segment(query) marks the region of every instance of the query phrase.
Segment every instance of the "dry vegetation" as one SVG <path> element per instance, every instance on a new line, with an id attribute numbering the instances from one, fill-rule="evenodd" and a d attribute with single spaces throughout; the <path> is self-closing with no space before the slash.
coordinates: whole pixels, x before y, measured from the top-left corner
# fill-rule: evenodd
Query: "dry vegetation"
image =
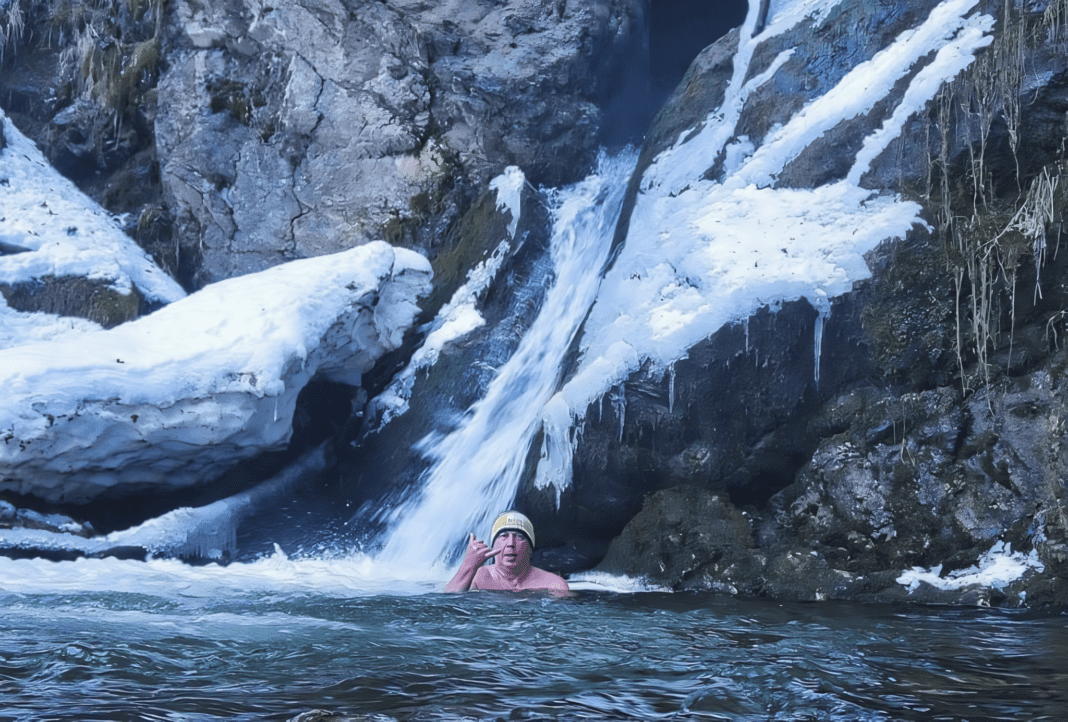
<path id="1" fill-rule="evenodd" d="M 934 139 L 926 201 L 937 211 L 937 228 L 943 243 L 946 266 L 956 286 L 958 363 L 965 389 L 969 384 L 963 357 L 974 353 L 980 381 L 990 382 L 989 352 L 1012 342 L 1019 270 L 1027 257 L 1033 260 L 1036 270 L 1035 295 L 1041 294 L 1041 269 L 1046 255 L 1048 234 L 1059 229 L 1066 198 L 1066 185 L 1060 181 L 1068 172 L 1064 157 L 1023 178 L 1018 155 L 1022 107 L 1027 101 L 1022 96 L 1028 55 L 1041 45 L 1056 46 L 1068 39 L 1068 0 L 1054 0 L 1043 15 L 1021 13 L 1006 2 L 993 44 L 963 73 L 943 88 L 936 101 L 936 119 L 931 129 Z M 989 164 L 991 133 L 997 123 L 1003 128 L 1015 169 L 992 169 Z M 1002 328 L 1002 305 L 1007 304 L 1011 321 L 1006 334 Z M 963 166 L 954 160 L 955 150 L 966 145 L 967 159 Z M 1005 173 L 1013 176 L 1006 191 Z"/>

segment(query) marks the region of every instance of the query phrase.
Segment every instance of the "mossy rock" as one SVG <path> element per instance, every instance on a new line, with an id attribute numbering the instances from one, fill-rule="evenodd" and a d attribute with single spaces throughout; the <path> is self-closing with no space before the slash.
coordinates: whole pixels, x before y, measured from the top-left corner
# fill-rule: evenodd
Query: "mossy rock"
<path id="1" fill-rule="evenodd" d="M 106 328 L 111 328 L 127 321 L 135 319 L 140 315 L 143 298 L 135 288 L 129 295 L 118 292 L 105 281 L 96 281 L 78 276 L 47 277 L 16 284 L 0 284 L 0 293 L 11 308 L 24 313 L 41 312 L 83 318 L 97 323 Z"/>
<path id="2" fill-rule="evenodd" d="M 488 190 L 475 202 L 461 218 L 446 249 L 439 253 L 432 261 L 435 282 L 433 291 L 428 297 L 424 305 L 427 314 L 434 315 L 448 301 L 459 286 L 466 282 L 468 272 L 491 255 L 501 241 L 509 238 L 507 229 L 510 221 L 510 214 L 498 211 L 496 205 L 496 191 Z"/>
<path id="3" fill-rule="evenodd" d="M 657 492 L 648 497 L 642 510 L 629 522 L 621 535 L 612 541 L 605 558 L 598 569 L 610 573 L 641 576 L 675 587 L 691 576 L 720 561 L 730 564 L 739 564 L 754 546 L 748 520 L 741 512 L 722 496 L 695 487 L 681 486 Z"/>

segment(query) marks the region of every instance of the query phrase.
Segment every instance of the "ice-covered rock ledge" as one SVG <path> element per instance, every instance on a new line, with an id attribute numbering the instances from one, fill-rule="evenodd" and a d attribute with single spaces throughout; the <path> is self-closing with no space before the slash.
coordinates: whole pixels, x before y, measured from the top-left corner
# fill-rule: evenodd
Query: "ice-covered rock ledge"
<path id="1" fill-rule="evenodd" d="M 300 391 L 314 375 L 355 386 L 381 355 L 397 347 L 417 312 L 416 299 L 430 288 L 431 266 L 421 255 L 379 241 L 336 254 L 292 262 L 263 272 L 219 282 L 147 316 L 109 330 L 92 331 L 0 350 L 0 490 L 33 495 L 50 502 L 83 503 L 116 486 L 132 492 L 179 488 L 209 481 L 242 459 L 284 447 L 291 435 L 293 410 Z"/>

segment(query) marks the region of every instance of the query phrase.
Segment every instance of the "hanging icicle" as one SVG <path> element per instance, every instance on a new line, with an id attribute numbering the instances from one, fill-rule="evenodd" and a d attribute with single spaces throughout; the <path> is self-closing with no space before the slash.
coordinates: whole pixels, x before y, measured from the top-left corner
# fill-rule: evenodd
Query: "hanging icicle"
<path id="1" fill-rule="evenodd" d="M 673 413 L 673 410 L 675 398 L 675 387 L 676 375 L 675 366 L 673 363 L 669 369 L 669 415 Z"/>
<path id="2" fill-rule="evenodd" d="M 619 426 L 619 442 L 622 444 L 624 429 L 626 406 L 625 385 L 621 382 L 618 386 L 618 392 L 613 392 L 611 396 L 611 402 L 617 414 Z"/>
<path id="3" fill-rule="evenodd" d="M 815 322 L 814 333 L 814 379 L 817 387 L 820 379 L 820 368 L 822 344 L 825 321 L 829 318 L 831 311 L 830 303 L 827 294 L 821 289 L 817 289 L 817 294 L 815 299 L 809 299 L 818 314 Z"/>

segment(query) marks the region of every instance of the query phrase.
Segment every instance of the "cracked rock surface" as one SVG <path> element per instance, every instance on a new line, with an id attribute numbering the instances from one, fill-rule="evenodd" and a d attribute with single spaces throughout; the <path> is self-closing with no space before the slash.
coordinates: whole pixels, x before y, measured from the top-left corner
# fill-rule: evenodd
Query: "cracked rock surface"
<path id="1" fill-rule="evenodd" d="M 507 165 L 519 165 L 533 182 L 553 184 L 574 178 L 594 155 L 601 118 L 596 102 L 624 52 L 638 46 L 644 6 L 635 0 L 464 2 L 304 1 L 278 6 L 254 0 L 218 0 L 206 3 L 181 1 L 169 12 L 169 68 L 160 76 L 156 139 L 164 195 L 176 218 L 176 232 L 189 252 L 201 256 L 195 285 L 261 270 L 289 259 L 334 252 L 377 239 L 428 249 L 437 242 L 432 216 L 454 217 L 467 189 L 477 189 Z"/>

